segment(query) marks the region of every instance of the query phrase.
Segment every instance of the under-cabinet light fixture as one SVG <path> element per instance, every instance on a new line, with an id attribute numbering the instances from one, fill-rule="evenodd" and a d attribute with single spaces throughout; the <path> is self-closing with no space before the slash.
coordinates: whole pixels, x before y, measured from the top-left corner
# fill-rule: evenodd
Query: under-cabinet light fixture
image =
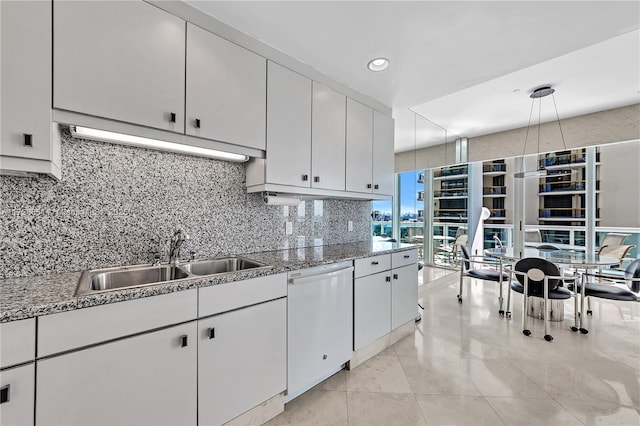
<path id="1" fill-rule="evenodd" d="M 236 162 L 244 162 L 248 161 L 249 157 L 245 155 L 230 153 L 222 151 L 170 142 L 102 130 L 79 126 L 70 126 L 72 136 L 76 137 L 142 147 L 158 150 L 198 156 L 227 161 Z"/>

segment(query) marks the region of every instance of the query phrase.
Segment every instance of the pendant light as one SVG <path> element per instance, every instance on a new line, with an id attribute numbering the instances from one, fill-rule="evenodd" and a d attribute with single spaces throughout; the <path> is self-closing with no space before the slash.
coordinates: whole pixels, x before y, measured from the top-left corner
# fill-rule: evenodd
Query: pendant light
<path id="1" fill-rule="evenodd" d="M 536 177 L 541 178 L 550 175 L 559 177 L 571 174 L 571 170 L 562 170 L 551 174 L 545 167 L 544 163 L 540 164 L 536 170 L 525 171 L 524 160 L 528 138 L 531 127 L 531 120 L 536 99 L 538 99 L 538 113 L 537 136 L 537 154 L 539 157 L 540 150 L 541 110 L 541 98 L 551 95 L 554 107 L 556 119 L 559 129 L 564 150 L 567 150 L 554 96 L 555 89 L 550 86 L 544 86 L 533 90 L 529 97 L 532 99 L 529 121 L 527 127 L 522 155 L 521 168 L 520 172 L 514 174 L 514 178 L 523 178 Z"/>

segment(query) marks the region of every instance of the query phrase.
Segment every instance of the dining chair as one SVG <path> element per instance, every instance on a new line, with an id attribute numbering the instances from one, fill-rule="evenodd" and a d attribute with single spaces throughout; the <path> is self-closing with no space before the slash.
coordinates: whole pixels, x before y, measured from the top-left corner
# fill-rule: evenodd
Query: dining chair
<path id="1" fill-rule="evenodd" d="M 529 306 L 529 297 L 543 297 L 544 305 L 544 339 L 551 342 L 553 339 L 549 332 L 549 323 L 552 313 L 549 306 L 549 300 L 565 300 L 569 299 L 574 295 L 567 289 L 560 286 L 560 283 L 567 280 L 574 281 L 578 278 L 574 276 L 565 276 L 561 274 L 559 268 L 553 263 L 547 260 L 539 258 L 530 257 L 519 260 L 513 267 L 508 269 L 509 274 L 515 274 L 517 281 L 510 282 L 507 306 L 509 312 L 510 296 L 511 289 L 512 290 L 523 295 L 522 329 L 523 335 L 530 336 L 532 333 L 528 326 Z M 578 320 L 577 309 L 574 315 L 574 326 L 577 329 Z"/>
<path id="2" fill-rule="evenodd" d="M 438 248 L 438 251 L 445 253 L 447 257 L 447 261 L 452 265 L 458 262 L 458 255 L 461 246 L 467 244 L 468 238 L 468 234 L 459 234 L 451 244 L 444 244 Z"/>
<path id="3" fill-rule="evenodd" d="M 585 286 L 584 296 L 589 300 L 590 297 L 620 301 L 631 301 L 640 302 L 640 258 L 629 264 L 626 268 L 623 276 L 615 275 L 608 273 L 600 273 L 596 274 L 584 273 L 582 283 L 577 287 L 581 291 L 581 285 Z M 600 279 L 598 282 L 589 280 L 591 277 Z M 589 305 L 588 316 L 592 313 Z"/>
<path id="4" fill-rule="evenodd" d="M 600 244 L 600 246 L 611 245 L 620 245 L 624 244 L 626 240 L 631 234 L 617 233 L 607 233 L 603 238 L 603 239 Z"/>
<path id="5" fill-rule="evenodd" d="M 459 289 L 458 302 L 462 304 L 463 284 L 463 280 L 465 276 L 482 280 L 497 282 L 499 286 L 499 314 L 504 316 L 503 303 L 503 287 L 502 283 L 509 280 L 509 275 L 503 272 L 503 266 L 502 261 L 488 260 L 481 255 L 471 256 L 466 245 L 461 245 L 460 247 L 463 258 L 461 263 Z M 491 266 L 491 268 L 481 267 L 472 267 L 472 263 L 474 265 Z"/>

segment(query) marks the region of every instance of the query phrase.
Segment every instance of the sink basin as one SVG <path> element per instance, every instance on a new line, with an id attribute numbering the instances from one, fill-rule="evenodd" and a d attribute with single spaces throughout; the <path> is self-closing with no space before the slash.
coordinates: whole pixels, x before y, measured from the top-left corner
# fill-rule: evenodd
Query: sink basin
<path id="1" fill-rule="evenodd" d="M 76 290 L 76 296 L 129 288 L 148 286 L 172 281 L 209 275 L 230 273 L 249 269 L 270 267 L 262 263 L 241 257 L 233 257 L 205 259 L 192 261 L 175 266 L 164 264 L 158 266 L 146 265 L 89 270 L 83 272 Z"/>
<path id="2" fill-rule="evenodd" d="M 180 267 L 191 274 L 199 276 L 233 272 L 250 269 L 264 267 L 265 265 L 259 262 L 239 257 L 230 257 L 224 258 L 209 259 L 194 261 L 181 265 Z"/>
<path id="3" fill-rule="evenodd" d="M 82 274 L 78 288 L 76 292 L 77 295 L 96 292 L 128 288 L 139 287 L 169 281 L 187 278 L 189 277 L 188 273 L 177 267 L 169 265 L 163 265 L 159 266 L 147 266 L 124 268 L 114 268 L 86 271 Z"/>

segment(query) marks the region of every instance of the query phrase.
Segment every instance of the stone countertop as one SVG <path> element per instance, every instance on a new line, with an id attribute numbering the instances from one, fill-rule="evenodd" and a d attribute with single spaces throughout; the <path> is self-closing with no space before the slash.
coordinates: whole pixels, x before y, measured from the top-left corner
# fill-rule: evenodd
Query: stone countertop
<path id="1" fill-rule="evenodd" d="M 0 280 L 0 323 L 13 321 L 110 303 L 169 293 L 189 289 L 237 281 L 349 260 L 411 249 L 418 246 L 407 244 L 376 241 L 299 248 L 284 250 L 238 254 L 273 266 L 267 269 L 247 270 L 234 273 L 193 278 L 168 283 L 128 289 L 110 291 L 80 296 L 74 295 L 82 272 L 74 272 L 62 274 L 6 279 Z"/>

